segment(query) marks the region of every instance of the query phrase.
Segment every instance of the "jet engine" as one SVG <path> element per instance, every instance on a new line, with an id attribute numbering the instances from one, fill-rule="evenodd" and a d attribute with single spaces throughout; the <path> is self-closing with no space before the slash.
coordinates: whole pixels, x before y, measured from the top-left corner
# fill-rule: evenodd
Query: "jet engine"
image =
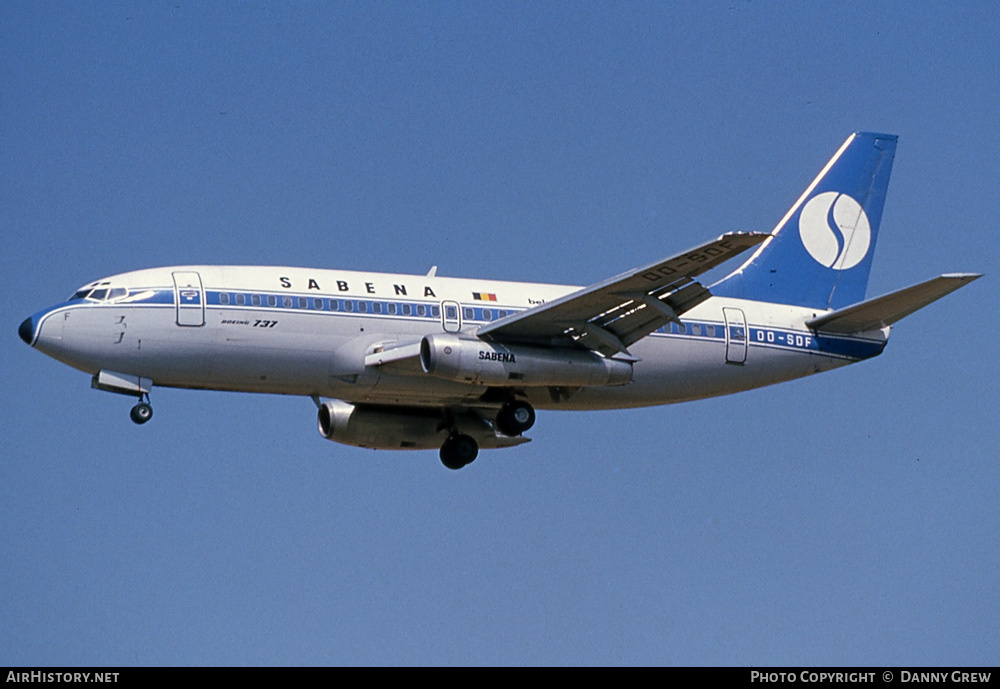
<path id="1" fill-rule="evenodd" d="M 622 385 L 631 382 L 633 365 L 628 361 L 606 358 L 589 351 L 565 348 L 547 348 L 502 344 L 476 339 L 468 339 L 449 333 L 435 333 L 424 337 L 421 342 L 419 360 L 424 373 L 444 379 L 487 386 L 547 386 L 568 387 Z"/>
<path id="2" fill-rule="evenodd" d="M 331 400 L 320 405 L 318 413 L 318 430 L 323 437 L 344 444 L 373 449 L 439 449 L 451 434 L 460 434 L 471 437 L 481 448 L 496 448 L 513 446 L 529 441 L 523 437 L 508 437 L 497 433 L 485 419 L 470 411 L 452 413 L 447 424 L 440 409 L 432 408 L 408 408 L 356 405 L 337 400 Z"/>

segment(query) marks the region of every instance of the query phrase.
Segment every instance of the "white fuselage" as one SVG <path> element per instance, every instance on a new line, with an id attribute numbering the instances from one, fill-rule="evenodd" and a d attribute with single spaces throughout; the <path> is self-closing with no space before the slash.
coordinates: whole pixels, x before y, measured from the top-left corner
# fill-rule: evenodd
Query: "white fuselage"
<path id="1" fill-rule="evenodd" d="M 136 271 L 103 279 L 98 290 L 32 316 L 32 344 L 48 355 L 91 374 L 109 371 L 151 380 L 153 385 L 338 398 L 347 402 L 415 406 L 470 406 L 483 398 L 484 385 L 438 379 L 405 362 L 381 367 L 365 366 L 366 354 L 443 331 L 473 333 L 486 323 L 576 291 L 573 286 L 279 267 L 181 266 Z M 814 309 L 743 300 L 713 297 L 682 315 L 682 325 L 671 323 L 632 345 L 629 350 L 636 358 L 631 383 L 561 391 L 548 387 L 526 387 L 519 392 L 537 409 L 601 409 L 665 404 L 731 393 L 797 378 L 877 355 L 885 345 L 889 329 L 852 336 L 819 336 L 804 324 L 821 313 Z"/>

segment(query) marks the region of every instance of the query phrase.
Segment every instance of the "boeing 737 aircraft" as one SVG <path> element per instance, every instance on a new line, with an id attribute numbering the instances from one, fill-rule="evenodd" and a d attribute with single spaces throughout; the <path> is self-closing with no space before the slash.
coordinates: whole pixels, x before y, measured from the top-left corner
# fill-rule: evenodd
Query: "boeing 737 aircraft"
<path id="1" fill-rule="evenodd" d="M 435 274 L 407 275 L 280 267 L 179 266 L 142 270 L 104 278 L 80 288 L 67 300 L 25 319 L 18 331 L 25 343 L 92 376 L 92 387 L 138 397 L 130 417 L 139 425 L 151 419 L 150 390 L 157 386 L 302 395 L 316 401 L 321 436 L 344 444 L 381 449 L 439 449 L 443 465 L 456 470 L 475 460 L 479 449 L 509 447 L 525 443 L 537 409 L 605 409 L 659 405 L 739 392 L 832 369 L 881 354 L 893 323 L 979 277 L 975 274 L 948 274 L 869 301 L 864 299 L 897 141 L 892 135 L 859 133 L 850 136 L 770 233 L 734 233 L 586 287 L 447 278 Z M 752 247 L 752 256 L 729 276 L 706 288 L 697 277 Z"/>

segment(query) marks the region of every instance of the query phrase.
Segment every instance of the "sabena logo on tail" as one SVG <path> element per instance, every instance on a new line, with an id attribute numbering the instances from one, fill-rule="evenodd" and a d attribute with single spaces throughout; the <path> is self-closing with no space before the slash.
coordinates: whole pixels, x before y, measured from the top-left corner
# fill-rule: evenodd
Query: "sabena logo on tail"
<path id="1" fill-rule="evenodd" d="M 839 270 L 850 269 L 862 261 L 867 254 L 871 243 L 871 230 L 869 220 L 862 207 L 853 197 L 833 191 L 819 194 L 807 202 L 800 213 L 799 230 L 802 243 L 813 259 L 828 268 Z"/>
<path id="2" fill-rule="evenodd" d="M 710 288 L 713 295 L 799 306 L 821 310 L 842 308 L 864 300 L 885 201 L 897 140 L 894 135 L 860 132 L 850 135 L 772 230 L 772 236 L 737 270 Z"/>

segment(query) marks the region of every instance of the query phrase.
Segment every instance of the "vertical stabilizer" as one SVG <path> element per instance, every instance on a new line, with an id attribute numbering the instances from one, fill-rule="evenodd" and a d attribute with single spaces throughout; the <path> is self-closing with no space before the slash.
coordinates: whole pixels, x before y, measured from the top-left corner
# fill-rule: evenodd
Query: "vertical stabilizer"
<path id="1" fill-rule="evenodd" d="M 772 236 L 740 268 L 710 288 L 715 295 L 836 310 L 864 299 L 897 141 L 893 134 L 855 133 L 849 137 L 772 231 Z"/>

